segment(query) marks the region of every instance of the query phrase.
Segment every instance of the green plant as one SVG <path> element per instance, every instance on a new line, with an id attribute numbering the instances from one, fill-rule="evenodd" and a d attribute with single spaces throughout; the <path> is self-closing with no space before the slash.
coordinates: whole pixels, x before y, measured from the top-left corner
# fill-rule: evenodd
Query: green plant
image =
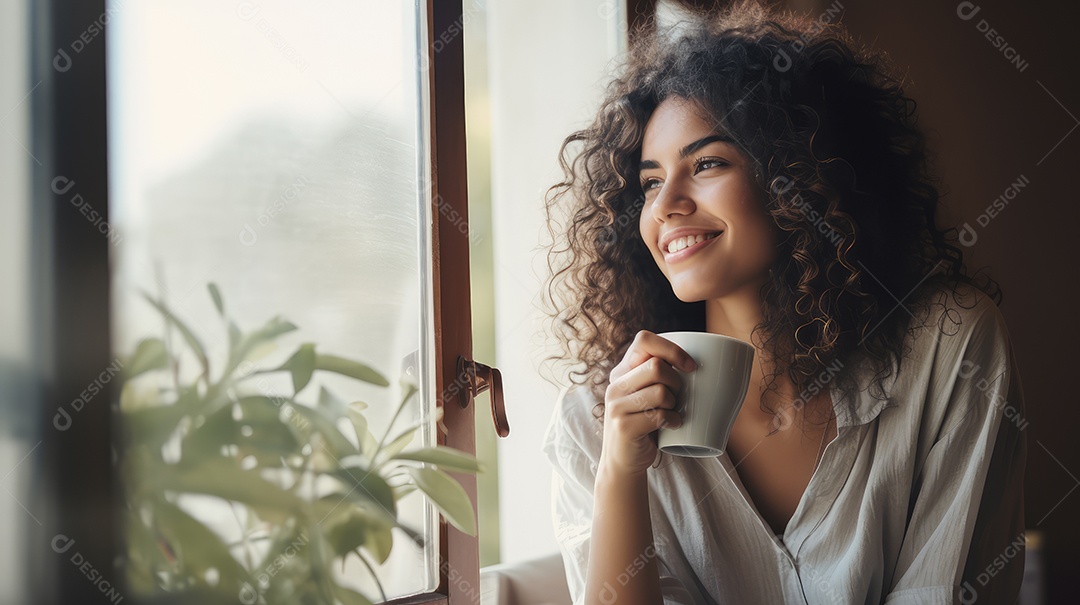
<path id="1" fill-rule="evenodd" d="M 370 598 L 340 584 L 332 572 L 332 564 L 355 554 L 372 575 L 384 602 L 386 597 L 371 561 L 385 563 L 394 544 L 394 527 L 421 546 L 424 536 L 398 521 L 397 501 L 415 489 L 427 496 L 453 526 L 473 536 L 476 532 L 472 505 L 463 487 L 445 471 L 473 473 L 484 470 L 473 456 L 441 445 L 404 451 L 421 425 L 413 425 L 390 439 L 390 430 L 417 388 L 411 381 L 400 381 L 405 394 L 382 438 L 375 441 L 364 414 L 367 403 L 343 401 L 321 385 L 314 404 L 299 400 L 317 372 L 329 372 L 387 388 L 390 383 L 375 370 L 359 362 L 318 352 L 314 343 L 302 344 L 286 362 L 274 368 L 259 368 L 254 361 L 280 336 L 298 328 L 279 316 L 252 332 L 245 332 L 227 316 L 219 289 L 211 282 L 209 292 L 228 333 L 228 356 L 215 370 L 199 337 L 161 300 L 142 294 L 166 322 L 164 338 L 143 338 L 127 360 L 120 405 L 123 423 L 120 457 L 126 504 L 125 568 L 129 587 L 141 599 L 184 594 L 200 602 L 370 604 Z M 208 496 L 234 516 L 239 538 L 230 542 L 183 505 L 191 496 Z M 198 364 L 196 378 L 186 383 L 181 380 L 180 355 L 172 346 L 175 332 Z M 289 372 L 293 393 L 283 395 L 269 393 L 263 374 Z M 259 391 L 251 388 L 253 381 L 264 385 Z"/>

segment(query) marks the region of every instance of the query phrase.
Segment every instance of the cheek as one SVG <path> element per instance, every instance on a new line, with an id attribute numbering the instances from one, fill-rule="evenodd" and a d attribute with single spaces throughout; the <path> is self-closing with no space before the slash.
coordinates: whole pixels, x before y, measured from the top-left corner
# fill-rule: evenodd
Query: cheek
<path id="1" fill-rule="evenodd" d="M 646 245 L 651 251 L 654 247 L 657 235 L 657 227 L 650 221 L 646 219 L 646 209 L 643 209 L 638 225 L 639 234 Z"/>
<path id="2" fill-rule="evenodd" d="M 767 208 L 767 200 L 761 191 L 755 187 L 745 186 L 740 189 L 738 197 L 739 201 L 738 207 L 741 217 L 745 223 L 752 224 L 759 230 L 771 230 L 774 222 Z"/>

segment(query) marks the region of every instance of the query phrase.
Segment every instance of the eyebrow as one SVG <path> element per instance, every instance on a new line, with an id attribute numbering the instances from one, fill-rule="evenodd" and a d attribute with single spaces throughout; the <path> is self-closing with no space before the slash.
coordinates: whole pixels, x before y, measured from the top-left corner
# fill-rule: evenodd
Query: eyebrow
<path id="1" fill-rule="evenodd" d="M 719 141 L 731 144 L 735 144 L 734 139 L 725 134 L 713 134 L 702 138 L 687 145 L 680 150 L 680 159 L 684 158 L 691 153 L 709 144 Z M 656 161 L 650 160 L 644 160 L 640 162 L 639 171 L 658 168 L 660 167 Z"/>

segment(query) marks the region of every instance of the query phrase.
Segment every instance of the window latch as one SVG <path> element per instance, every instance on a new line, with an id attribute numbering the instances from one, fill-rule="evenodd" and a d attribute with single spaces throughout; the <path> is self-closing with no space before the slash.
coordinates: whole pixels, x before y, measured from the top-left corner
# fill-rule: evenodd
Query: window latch
<path id="1" fill-rule="evenodd" d="M 469 401 L 481 393 L 490 390 L 491 410 L 496 432 L 502 438 L 509 436 L 510 428 L 505 414 L 502 378 L 499 370 L 481 363 L 466 359 L 459 355 L 457 359 L 457 376 L 464 378 L 470 397 L 462 399 L 462 407 L 467 407 Z"/>

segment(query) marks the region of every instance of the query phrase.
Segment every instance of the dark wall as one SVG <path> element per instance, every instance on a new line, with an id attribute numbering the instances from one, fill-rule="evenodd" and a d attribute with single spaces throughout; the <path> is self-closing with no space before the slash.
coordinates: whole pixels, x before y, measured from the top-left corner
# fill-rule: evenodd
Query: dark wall
<path id="1" fill-rule="evenodd" d="M 937 168 L 946 192 L 941 218 L 944 225 L 971 225 L 974 243 L 964 249 L 971 271 L 984 267 L 1001 285 L 1004 296 L 1001 308 L 1009 328 L 1025 394 L 1028 448 L 1026 487 L 1027 529 L 1042 531 L 1048 567 L 1049 603 L 1075 603 L 1075 571 L 1080 565 L 1080 493 L 1079 398 L 1074 383 L 1080 328 L 1078 320 L 1076 246 L 1080 239 L 1080 210 L 1075 189 L 1080 167 L 1080 101 L 1080 55 L 1077 51 L 1080 4 L 1039 0 L 1023 3 L 988 0 L 978 2 L 839 0 L 845 10 L 840 21 L 862 40 L 887 51 L 895 62 L 908 68 L 906 90 L 919 103 L 920 120 L 938 157 Z M 1023 64 L 1012 63 L 983 30 L 992 28 L 1017 52 Z M 980 218 L 1013 184 L 1027 181 L 995 216 Z M 820 0 L 806 12 L 823 11 L 834 3 Z M 966 21 L 960 17 L 978 7 L 978 11 Z"/>

